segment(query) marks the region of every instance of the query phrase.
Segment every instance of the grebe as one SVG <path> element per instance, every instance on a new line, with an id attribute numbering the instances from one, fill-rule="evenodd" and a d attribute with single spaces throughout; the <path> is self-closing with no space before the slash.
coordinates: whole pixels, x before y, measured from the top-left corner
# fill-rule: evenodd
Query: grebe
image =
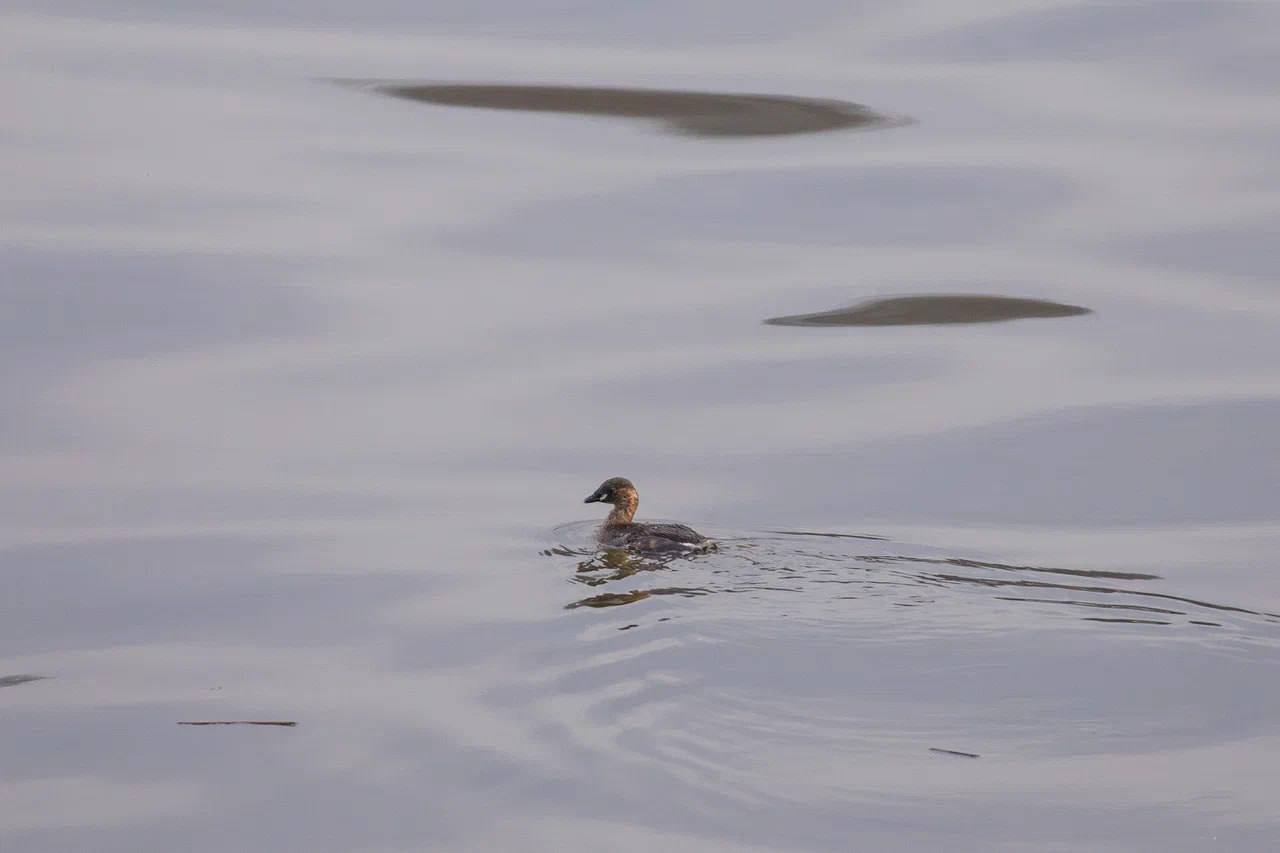
<path id="1" fill-rule="evenodd" d="M 639 502 L 637 490 L 629 480 L 621 477 L 615 477 L 605 480 L 583 503 L 603 502 L 614 505 L 598 534 L 599 542 L 606 546 L 638 551 L 659 552 L 706 550 L 713 546 L 712 542 L 686 525 L 673 523 L 649 523 L 633 521 Z"/>

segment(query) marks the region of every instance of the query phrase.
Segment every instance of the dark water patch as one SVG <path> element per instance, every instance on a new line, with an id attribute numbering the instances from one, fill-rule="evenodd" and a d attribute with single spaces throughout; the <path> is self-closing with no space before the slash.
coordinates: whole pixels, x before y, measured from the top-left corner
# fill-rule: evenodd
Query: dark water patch
<path id="1" fill-rule="evenodd" d="M 764 320 L 766 324 L 784 326 L 876 326 L 931 325 L 989 323 L 1032 318 L 1052 318 L 1082 315 L 1092 313 L 1089 308 L 1035 299 L 980 295 L 917 295 L 874 300 L 845 308 L 809 314 L 784 316 Z"/>
<path id="2" fill-rule="evenodd" d="M 23 684 L 46 679 L 47 676 L 34 675 L 28 674 L 18 674 L 14 675 L 4 676 L 0 677 L 0 688 L 5 687 L 17 686 Z"/>
<path id="3" fill-rule="evenodd" d="M 545 85 L 393 83 L 372 83 L 365 81 L 342 81 L 365 87 L 390 96 L 432 105 L 657 120 L 668 132 L 701 137 L 758 137 L 889 126 L 903 122 L 852 102 L 778 95 L 719 93 L 693 91 Z"/>

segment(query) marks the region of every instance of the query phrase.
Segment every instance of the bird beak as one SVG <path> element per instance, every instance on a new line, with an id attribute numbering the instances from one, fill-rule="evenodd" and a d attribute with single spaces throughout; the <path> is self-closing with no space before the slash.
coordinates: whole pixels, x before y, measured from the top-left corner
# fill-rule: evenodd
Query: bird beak
<path id="1" fill-rule="evenodd" d="M 584 499 L 584 503 L 602 502 L 603 492 L 598 490 Z"/>

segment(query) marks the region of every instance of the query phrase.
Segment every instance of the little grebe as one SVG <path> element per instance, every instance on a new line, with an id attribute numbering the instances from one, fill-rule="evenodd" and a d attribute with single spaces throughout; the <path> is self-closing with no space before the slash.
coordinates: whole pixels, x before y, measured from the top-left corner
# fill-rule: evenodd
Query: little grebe
<path id="1" fill-rule="evenodd" d="M 639 502 L 637 490 L 629 480 L 615 476 L 603 482 L 598 489 L 585 499 L 584 503 L 602 502 L 612 504 L 613 508 L 599 531 L 599 540 L 603 545 L 639 551 L 674 551 L 707 550 L 711 545 L 710 540 L 685 525 L 673 523 L 646 523 L 633 521 Z"/>

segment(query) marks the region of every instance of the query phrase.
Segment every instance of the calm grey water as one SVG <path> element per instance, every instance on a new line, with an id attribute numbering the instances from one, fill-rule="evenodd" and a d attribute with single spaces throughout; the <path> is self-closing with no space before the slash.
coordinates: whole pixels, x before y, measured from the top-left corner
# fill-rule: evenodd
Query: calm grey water
<path id="1" fill-rule="evenodd" d="M 178 3 L 9 0 L 1 14 L 0 384 L 0 848 L 8 851 L 831 850 L 1274 850 L 1280 827 L 1280 200 L 1280 10 L 1268 2 L 467 3 Z M 663 565 L 592 553 L 588 491 L 613 474 L 638 482 L 642 516 L 676 518 L 722 539 L 719 552 Z M 993 317 L 948 315 L 967 295 L 1010 297 Z M 386 96 L 395 86 L 491 83 L 469 94 Z M 296 720 L 297 727 L 177 727 L 180 720 Z M 819 326 L 764 323 L 818 313 Z"/>

